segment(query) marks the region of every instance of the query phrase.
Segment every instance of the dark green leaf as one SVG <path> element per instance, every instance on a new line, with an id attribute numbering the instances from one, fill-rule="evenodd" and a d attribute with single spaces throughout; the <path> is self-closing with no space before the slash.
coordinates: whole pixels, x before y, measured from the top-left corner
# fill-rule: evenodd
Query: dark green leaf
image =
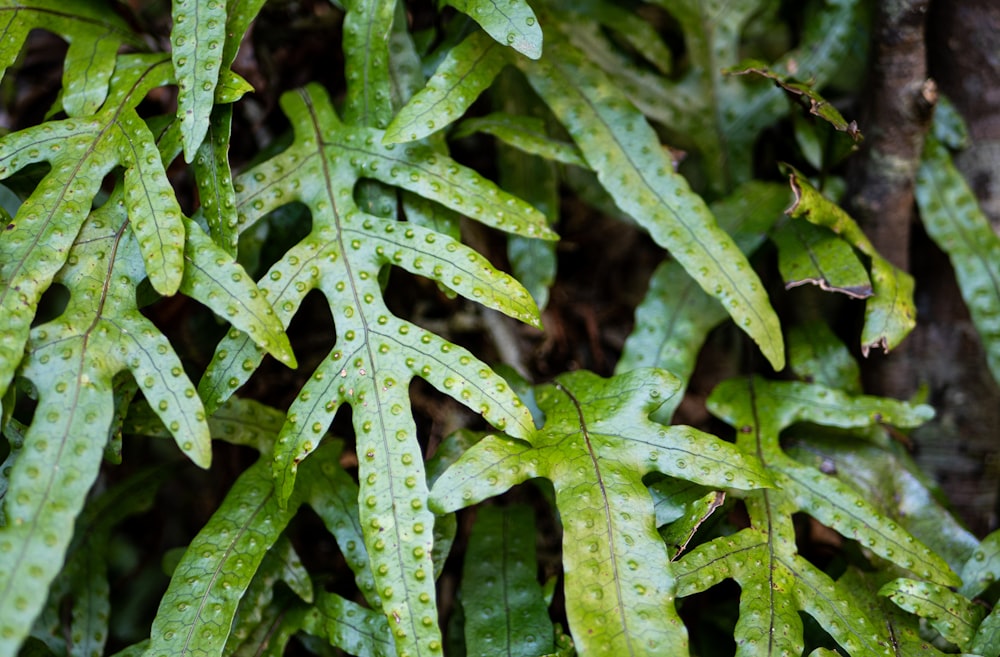
<path id="1" fill-rule="evenodd" d="M 486 507 L 479 509 L 466 554 L 463 571 L 462 601 L 465 619 L 464 631 L 468 655 L 506 655 L 510 657 L 535 657 L 553 650 L 552 627 L 536 576 L 534 515 L 530 507 Z"/>

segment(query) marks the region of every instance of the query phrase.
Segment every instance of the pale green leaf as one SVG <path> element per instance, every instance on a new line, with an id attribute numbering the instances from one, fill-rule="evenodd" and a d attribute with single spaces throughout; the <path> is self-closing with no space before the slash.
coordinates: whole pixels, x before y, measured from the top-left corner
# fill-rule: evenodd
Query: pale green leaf
<path id="1" fill-rule="evenodd" d="M 275 453 L 274 472 L 280 500 L 291 494 L 299 463 L 315 449 L 342 403 L 352 407 L 360 466 L 360 520 L 375 587 L 399 649 L 422 655 L 441 643 L 436 619 L 431 555 L 434 517 L 427 509 L 422 456 L 410 410 L 408 383 L 416 375 L 480 413 L 487 421 L 518 436 L 534 431 L 530 415 L 504 381 L 469 352 L 394 316 L 385 305 L 379 281 L 380 270 L 393 265 L 432 279 L 469 298 L 532 323 L 538 323 L 537 310 L 529 295 L 510 277 L 495 270 L 485 258 L 450 237 L 416 225 L 361 212 L 354 201 L 353 189 L 360 178 L 370 178 L 420 194 L 500 229 L 542 236 L 551 235 L 542 215 L 441 153 L 422 145 L 382 145 L 381 130 L 341 124 L 324 92 L 317 85 L 285 95 L 283 103 L 297 134 L 290 148 L 242 175 L 235 182 L 241 228 L 248 228 L 270 211 L 291 202 L 303 202 L 312 212 L 312 232 L 274 264 L 259 285 L 284 325 L 288 324 L 308 290 L 320 288 L 330 303 L 338 341 L 293 401 Z M 222 342 L 201 386 L 212 408 L 228 397 L 259 364 L 262 353 L 243 336 L 232 334 Z"/>
<path id="2" fill-rule="evenodd" d="M 497 112 L 486 116 L 467 119 L 456 129 L 452 136 L 457 139 L 478 132 L 489 134 L 522 151 L 561 163 L 587 168 L 587 164 L 575 145 L 551 138 L 546 134 L 543 120 L 539 118 L 506 114 Z"/>
<path id="3" fill-rule="evenodd" d="M 971 597 L 980 595 L 990 586 L 1000 579 L 1000 529 L 987 536 L 975 550 L 965 565 L 961 573 L 963 585 L 960 591 L 965 595 Z"/>
<path id="4" fill-rule="evenodd" d="M 225 0 L 173 0 L 172 4 L 171 57 L 178 86 L 177 115 L 181 123 L 185 158 L 188 163 L 194 162 L 196 153 L 208 130 L 226 42 L 227 13 Z"/>
<path id="5" fill-rule="evenodd" d="M 794 326 L 788 331 L 789 361 L 791 368 L 799 378 L 806 381 L 840 389 L 849 394 L 860 394 L 862 390 L 860 368 L 856 360 L 825 321 L 812 321 Z"/>
<path id="6" fill-rule="evenodd" d="M 998 657 L 1000 654 L 1000 605 L 995 605 L 992 611 L 986 617 L 979 626 L 970 646 L 969 651 L 974 653 L 983 657 Z"/>
<path id="7" fill-rule="evenodd" d="M 925 619 L 946 639 L 963 650 L 968 650 L 978 627 L 985 615 L 985 610 L 971 601 L 941 585 L 904 578 L 898 578 L 882 586 L 878 593 L 887 597 L 900 607 Z"/>
<path id="8" fill-rule="evenodd" d="M 58 34 L 69 42 L 63 73 L 62 103 L 67 115 L 74 117 L 84 116 L 96 113 L 107 97 L 109 81 L 115 68 L 117 50 L 124 45 L 142 50 L 146 48 L 141 38 L 132 31 L 124 20 L 107 6 L 85 0 L 27 0 L 0 7 L 0 31 L 3 35 L 0 45 L 0 78 L 17 57 L 29 32 L 38 27 Z"/>
<path id="9" fill-rule="evenodd" d="M 448 4 L 471 17 L 497 42 L 507 46 L 532 59 L 537 59 L 541 56 L 543 36 L 535 14 L 525 0 L 445 0 Z"/>
<path id="10" fill-rule="evenodd" d="M 655 241 L 666 249 L 706 291 L 719 300 L 740 328 L 755 340 L 774 368 L 784 367 L 784 348 L 779 324 L 762 284 L 730 236 L 720 229 L 703 199 L 692 191 L 684 178 L 674 172 L 670 157 L 645 119 L 617 89 L 606 75 L 589 62 L 584 54 L 553 32 L 548 41 L 547 56 L 538 62 L 517 61 L 533 87 L 562 122 L 605 188 L 614 198 L 619 207 L 647 229 Z"/>
<path id="11" fill-rule="evenodd" d="M 874 397 L 852 397 L 840 391 L 813 384 L 774 381 L 733 379 L 720 384 L 709 397 L 709 410 L 739 430 L 737 444 L 759 455 L 778 479 L 781 489 L 780 497 L 789 508 L 805 511 L 846 536 L 853 538 L 875 553 L 923 577 L 946 584 L 954 584 L 958 579 L 945 562 L 897 524 L 886 519 L 866 500 L 850 488 L 820 471 L 797 463 L 784 454 L 779 443 L 779 432 L 795 423 L 806 421 L 826 426 L 848 428 L 884 423 L 905 428 L 918 426 L 934 415 L 928 406 L 914 406 L 894 400 Z"/>
<path id="12" fill-rule="evenodd" d="M 228 254 L 214 242 L 192 221 L 186 219 L 185 264 L 184 274 L 179 290 L 186 295 L 205 304 L 237 329 L 250 336 L 256 345 L 290 367 L 297 365 L 290 343 L 279 318 L 247 272 Z"/>
<path id="13" fill-rule="evenodd" d="M 771 233 L 771 237 L 778 249 L 779 267 L 787 289 L 806 284 L 816 285 L 825 291 L 841 293 L 851 298 L 866 298 L 872 296 L 872 288 L 868 273 L 849 244 L 842 240 L 828 229 L 805 222 L 788 221 Z"/>
<path id="14" fill-rule="evenodd" d="M 31 163 L 47 161 L 53 166 L 31 195 L 24 201 L 0 243 L 0 304 L 5 320 L 5 330 L 0 333 L 0 390 L 5 391 L 22 356 L 37 303 L 66 260 L 105 175 L 118 164 L 126 166 L 126 190 L 124 198 L 151 283 L 158 292 L 171 295 L 180 285 L 183 267 L 184 228 L 181 213 L 149 130 L 133 109 L 151 88 L 168 82 L 169 62 L 162 56 L 133 56 L 121 58 L 112 81 L 111 93 L 103 109 L 94 116 L 47 122 L 0 138 L 0 177 L 7 177 Z M 34 248 L 36 244 L 45 244 L 47 248 Z"/>
<path id="15" fill-rule="evenodd" d="M 552 627 L 536 574 L 534 514 L 529 506 L 485 507 L 478 511 L 464 561 L 461 594 L 465 621 L 464 630 L 467 655 L 506 655 L 510 657 L 535 657 L 553 650 Z"/>
<path id="16" fill-rule="evenodd" d="M 822 471 L 797 463 L 784 454 L 779 439 L 782 430 L 801 422 L 840 427 L 861 427 L 883 422 L 905 427 L 917 425 L 931 417 L 930 408 L 870 397 L 853 397 L 822 386 L 792 382 L 775 382 L 754 378 L 721 383 L 708 399 L 709 410 L 736 428 L 737 446 L 745 452 L 758 454 L 777 484 L 777 488 L 743 493 L 752 526 L 732 536 L 724 536 L 705 543 L 677 561 L 678 594 L 684 596 L 705 590 L 726 579 L 733 578 L 741 585 L 740 616 L 735 633 L 739 655 L 801 654 L 804 645 L 799 610 L 810 615 L 850 654 L 879 655 L 890 654 L 891 638 L 864 613 L 865 598 L 834 582 L 798 554 L 792 515 L 802 510 L 846 536 L 852 537 L 867 549 L 922 576 L 948 585 L 958 582 L 946 563 L 895 523 L 884 517 L 858 493 Z"/>
<path id="17" fill-rule="evenodd" d="M 804 176 L 789 166 L 785 165 L 795 197 L 795 202 L 787 211 L 790 216 L 806 220 L 813 224 L 829 229 L 857 250 L 871 259 L 870 274 L 872 286 L 872 295 L 866 303 L 865 322 L 861 338 L 861 353 L 866 356 L 871 348 L 881 348 L 887 352 L 898 345 L 914 327 L 916 322 L 916 310 L 913 299 L 914 281 L 912 276 L 894 266 L 879 255 L 870 241 L 857 224 L 843 209 L 825 197 L 806 180 Z"/>
<path id="18" fill-rule="evenodd" d="M 993 230 L 968 184 L 953 164 L 945 147 L 932 136 L 927 136 L 916 181 L 915 192 L 921 219 L 928 234 L 949 257 L 963 298 L 982 341 L 990 370 L 996 380 L 1000 381 L 1000 239 Z"/>
<path id="19" fill-rule="evenodd" d="M 507 64 L 507 58 L 501 47 L 484 33 L 475 31 L 450 50 L 424 88 L 414 95 L 387 127 L 384 140 L 391 143 L 415 141 L 440 130 L 460 118 Z"/>
<path id="20" fill-rule="evenodd" d="M 491 436 L 477 443 L 434 483 L 432 502 L 438 511 L 451 511 L 497 494 L 524 480 L 542 476 L 552 481 L 563 526 L 563 560 L 566 583 L 567 612 L 574 641 L 580 650 L 595 655 L 658 654 L 686 645 L 686 635 L 673 610 L 671 568 L 665 546 L 656 531 L 653 501 L 641 478 L 654 471 L 724 488 L 756 488 L 769 483 L 756 461 L 714 437 L 683 426 L 664 427 L 649 420 L 649 414 L 680 386 L 675 378 L 661 370 L 636 370 L 607 380 L 583 370 L 565 375 L 538 390 L 538 402 L 547 424 L 525 442 Z"/>

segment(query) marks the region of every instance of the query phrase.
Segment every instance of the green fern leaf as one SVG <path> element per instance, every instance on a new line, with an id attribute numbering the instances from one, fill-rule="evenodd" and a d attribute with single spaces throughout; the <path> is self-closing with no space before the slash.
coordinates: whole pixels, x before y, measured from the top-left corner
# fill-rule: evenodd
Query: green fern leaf
<path id="1" fill-rule="evenodd" d="M 231 655 L 237 654 L 242 647 L 257 644 L 255 633 L 262 625 L 271 625 L 272 619 L 267 617 L 275 597 L 275 584 L 279 581 L 284 581 L 300 600 L 311 603 L 314 598 L 313 584 L 292 545 L 286 537 L 281 536 L 265 555 L 250 584 L 242 597 L 222 654 Z M 289 600 L 285 605 L 292 606 L 295 601 Z"/>
<path id="2" fill-rule="evenodd" d="M 394 657 L 398 654 L 393 644 L 392 635 L 385 616 L 373 610 L 362 607 L 337 595 L 323 592 L 319 594 L 316 604 L 304 617 L 302 631 L 324 639 L 332 645 L 340 648 L 357 657 Z"/>
<path id="3" fill-rule="evenodd" d="M 389 40 L 394 18 L 396 0 L 350 0 L 345 3 L 347 10 L 345 17 L 343 35 L 343 47 L 346 60 L 345 65 L 348 75 L 347 97 L 343 114 L 345 122 L 355 125 L 386 129 L 393 115 L 389 61 Z"/>
<path id="4" fill-rule="evenodd" d="M 48 603 L 36 622 L 31 634 L 46 643 L 55 653 L 81 657 L 104 653 L 111 611 L 110 592 L 107 569 L 111 530 L 127 517 L 150 509 L 160 485 L 169 473 L 165 468 L 159 467 L 138 472 L 92 500 L 77 520 L 71 544 L 61 573 L 51 586 Z M 71 605 L 68 622 L 64 621 L 67 598 Z"/>
<path id="5" fill-rule="evenodd" d="M 49 122 L 0 138 L 0 177 L 6 177 L 32 163 L 48 161 L 52 168 L 21 206 L 0 243 L 0 303 L 5 319 L 5 330 L 0 338 L 0 390 L 5 390 L 21 357 L 38 300 L 62 267 L 104 178 L 117 165 L 125 166 L 125 203 L 151 283 L 160 294 L 173 294 L 182 282 L 184 229 L 181 212 L 165 174 L 151 131 L 133 110 L 151 88 L 168 83 L 170 71 L 165 57 L 133 55 L 121 58 L 111 83 L 111 92 L 102 110 L 93 116 Z"/>
<path id="6" fill-rule="evenodd" d="M 17 57 L 29 32 L 33 29 L 40 28 L 58 34 L 69 42 L 63 73 L 62 105 L 68 116 L 75 117 L 87 116 L 97 112 L 107 97 L 109 81 L 115 68 L 117 51 L 124 45 L 141 50 L 146 50 L 145 44 L 111 8 L 83 0 L 25 0 L 0 7 L 0 33 L 4 34 L 0 46 L 0 80 Z"/>
<path id="7" fill-rule="evenodd" d="M 502 47 L 482 32 L 475 31 L 450 50 L 424 88 L 417 92 L 401 110 L 388 127 L 384 139 L 389 143 L 416 141 L 442 129 L 461 117 L 483 91 L 487 89 L 507 63 L 507 57 Z"/>
<path id="8" fill-rule="evenodd" d="M 464 630 L 467 655 L 508 655 L 512 657 L 531 657 L 552 652 L 554 648 L 552 626 L 536 575 L 534 515 L 530 507 L 484 507 L 478 511 L 463 566 L 462 604 L 465 618 Z"/>
<path id="9" fill-rule="evenodd" d="M 703 290 L 676 261 L 668 260 L 659 265 L 651 277 L 648 292 L 636 310 L 635 328 L 626 341 L 622 355 L 616 367 L 616 372 L 621 373 L 640 367 L 657 367 L 671 372 L 686 384 L 694 370 L 698 355 L 710 331 L 727 318 L 725 311 L 716 299 Z M 755 182 L 741 186 L 731 195 L 711 205 L 711 211 L 717 218 L 720 227 L 730 235 L 743 253 L 750 255 L 762 244 L 768 231 L 787 206 L 789 192 L 780 185 Z M 684 396 L 680 393 L 667 400 L 654 417 L 667 424 Z"/>
<path id="10" fill-rule="evenodd" d="M 417 375 L 481 413 L 490 422 L 520 436 L 533 431 L 532 419 L 505 382 L 470 353 L 393 316 L 384 305 L 378 280 L 379 269 L 391 264 L 433 279 L 467 297 L 537 325 L 537 310 L 529 295 L 509 276 L 499 274 L 485 259 L 453 239 L 427 229 L 359 212 L 351 193 L 360 177 L 372 178 L 425 196 L 493 227 L 536 236 L 551 236 L 541 214 L 426 145 L 383 146 L 381 131 L 340 124 L 325 93 L 316 86 L 284 96 L 283 105 L 297 132 L 291 148 L 240 176 L 235 184 L 242 227 L 247 228 L 273 209 L 296 200 L 311 208 L 313 231 L 274 265 L 261 282 L 261 288 L 285 325 L 309 289 L 321 288 L 332 306 L 338 342 L 293 403 L 275 453 L 274 468 L 279 497 L 284 501 L 292 490 L 299 462 L 315 449 L 341 403 L 352 405 L 361 463 L 361 526 L 382 528 L 381 533 L 365 529 L 365 541 L 379 595 L 399 645 L 421 654 L 440 642 L 436 624 L 425 625 L 422 618 L 435 618 L 431 555 L 432 514 L 425 509 L 426 487 L 406 383 Z M 232 332 L 220 345 L 200 387 L 210 408 L 219 404 L 252 373 L 263 354 L 239 332 Z"/>
<path id="11" fill-rule="evenodd" d="M 786 289 L 806 284 L 815 284 L 825 291 L 841 293 L 853 298 L 869 298 L 873 293 L 871 282 L 866 270 L 849 244 L 840 239 L 828 229 L 805 222 L 788 221 L 770 234 L 778 250 L 780 271 L 785 282 Z"/>
<path id="12" fill-rule="evenodd" d="M 904 578 L 899 578 L 885 584 L 878 593 L 887 597 L 903 609 L 926 619 L 947 640 L 957 645 L 964 651 L 968 651 L 977 630 L 985 615 L 985 610 L 963 596 L 937 584 Z"/>
<path id="13" fill-rule="evenodd" d="M 783 168 L 788 174 L 796 200 L 787 212 L 790 216 L 807 220 L 811 223 L 831 230 L 853 247 L 871 259 L 870 271 L 873 295 L 866 301 L 865 322 L 861 338 L 861 349 L 866 357 L 870 349 L 880 347 L 887 352 L 898 345 L 914 327 L 916 322 L 916 311 L 913 299 L 914 281 L 912 276 L 896 267 L 880 256 L 853 219 L 839 206 L 827 199 L 806 180 L 804 176 L 786 164 Z"/>
<path id="14" fill-rule="evenodd" d="M 905 612 L 879 593 L 880 585 L 890 576 L 887 571 L 864 572 L 856 568 L 849 568 L 837 581 L 837 588 L 842 591 L 848 591 L 857 602 L 864 615 L 873 620 L 873 626 L 881 644 L 891 647 L 891 652 L 886 652 L 894 657 L 944 657 L 945 653 L 938 649 L 921 635 L 920 620 L 913 615 Z"/>
<path id="15" fill-rule="evenodd" d="M 655 471 L 713 486 L 752 489 L 770 482 L 756 462 L 720 440 L 686 426 L 665 427 L 649 420 L 649 414 L 680 386 L 673 376 L 661 370 L 636 370 L 607 380 L 582 371 L 560 376 L 554 384 L 538 389 L 538 402 L 547 419 L 544 427 L 524 441 L 490 436 L 475 445 L 434 483 L 432 502 L 436 511 L 452 511 L 488 498 L 532 477 L 544 477 L 553 481 L 559 513 L 564 520 L 563 553 L 568 618 L 577 649 L 592 655 L 686 655 L 687 635 L 674 610 L 672 570 L 663 541 L 656 532 L 654 505 L 641 477 Z"/>
<path id="16" fill-rule="evenodd" d="M 226 44 L 227 13 L 225 0 L 174 0 L 172 6 L 171 57 L 178 86 L 177 115 L 180 121 L 186 162 L 191 163 L 208 130 Z"/>
<path id="17" fill-rule="evenodd" d="M 137 310 L 135 290 L 145 275 L 136 238 L 131 234 L 120 192 L 116 192 L 84 225 L 57 280 L 71 292 L 64 314 L 31 330 L 21 374 L 38 386 L 38 408 L 24 438 L 27 447 L 13 463 L 6 502 L 7 524 L 0 532 L 0 545 L 13 556 L 7 569 L 0 565 L 0 645 L 20 643 L 43 603 L 49 583 L 54 579 L 71 538 L 74 521 L 97 474 L 114 418 L 114 378 L 121 371 L 130 371 L 150 405 L 174 437 L 182 451 L 201 467 L 207 467 L 211 456 L 209 434 L 202 405 L 167 339 Z"/>
<path id="18" fill-rule="evenodd" d="M 445 0 L 448 4 L 471 17 L 498 43 L 508 46 L 527 57 L 537 59 L 541 56 L 543 36 L 537 18 L 529 5 L 523 0 Z"/>
<path id="19" fill-rule="evenodd" d="M 965 596 L 972 597 L 980 595 L 990 586 L 1000 579 L 1000 529 L 988 535 L 976 549 L 963 568 L 962 573 L 963 586 L 960 590 Z"/>
<path id="20" fill-rule="evenodd" d="M 851 395 L 861 394 L 862 390 L 860 366 L 850 352 L 834 333 L 827 323 L 820 321 L 813 321 L 794 326 L 788 331 L 789 359 L 792 370 L 802 380 L 839 389 Z"/>
<path id="21" fill-rule="evenodd" d="M 236 201 L 228 155 L 232 115 L 232 105 L 218 105 L 213 111 L 205 139 L 199 148 L 193 164 L 200 200 L 200 208 L 213 238 L 226 252 L 235 257 L 237 253 L 238 223 L 236 212 Z"/>
<path id="22" fill-rule="evenodd" d="M 993 609 L 981 623 L 973 639 L 969 650 L 975 654 L 984 657 L 996 657 L 1000 656 L 1000 605 L 995 605 Z"/>
<path id="23" fill-rule="evenodd" d="M 668 250 L 706 291 L 720 301 L 742 330 L 752 337 L 773 366 L 780 370 L 784 365 L 784 349 L 778 321 L 760 281 L 729 235 L 720 229 L 701 197 L 692 192 L 685 179 L 676 173 L 656 134 L 642 116 L 615 87 L 612 81 L 581 52 L 553 31 L 547 39 L 547 56 L 538 62 L 517 61 L 531 84 L 564 125 L 605 188 L 621 209 L 645 227 L 656 242 Z"/>
<path id="24" fill-rule="evenodd" d="M 275 600 L 261 610 L 259 621 L 242 640 L 226 646 L 225 653 L 228 657 L 282 657 L 291 638 L 302 629 L 309 608 L 289 592 L 280 590 L 275 593 Z"/>
<path id="25" fill-rule="evenodd" d="M 801 653 L 804 647 L 799 609 L 816 619 L 850 654 L 885 655 L 890 647 L 860 606 L 860 602 L 797 554 L 792 515 L 802 510 L 878 555 L 928 579 L 945 584 L 955 584 L 958 580 L 944 561 L 891 520 L 885 518 L 865 498 L 836 479 L 786 457 L 779 443 L 780 432 L 798 421 L 845 428 L 870 426 L 878 422 L 912 428 L 932 416 L 929 407 L 870 397 L 853 397 L 819 385 L 755 380 L 730 380 L 719 385 L 709 398 L 709 409 L 737 429 L 737 444 L 744 452 L 758 454 L 779 488 L 744 494 L 752 526 L 732 536 L 719 538 L 698 547 L 678 562 L 678 594 L 685 597 L 731 577 L 741 585 L 740 617 L 735 632 L 740 655 Z"/>
<path id="26" fill-rule="evenodd" d="M 562 163 L 588 168 L 579 150 L 575 145 L 553 139 L 546 134 L 543 120 L 539 118 L 498 113 L 464 120 L 451 136 L 456 139 L 478 132 L 489 134 L 524 152 Z"/>
<path id="27" fill-rule="evenodd" d="M 1000 241 L 978 204 L 973 193 L 959 171 L 955 168 L 945 147 L 930 134 L 926 140 L 920 167 L 917 173 L 915 192 L 922 222 L 931 238 L 949 256 L 964 300 L 983 343 L 989 367 L 994 379 L 1000 381 L 1000 332 L 997 328 L 996 318 L 1000 313 Z"/>
<path id="28" fill-rule="evenodd" d="M 220 506 L 189 546 L 174 572 L 151 629 L 151 642 L 144 654 L 147 657 L 201 655 L 221 655 L 229 637 L 239 602 L 249 586 L 268 550 L 273 546 L 298 507 L 298 500 L 283 506 L 279 504 L 270 473 L 270 461 L 265 455 L 243 473 L 230 490 Z M 323 451 L 316 460 L 323 460 Z"/>

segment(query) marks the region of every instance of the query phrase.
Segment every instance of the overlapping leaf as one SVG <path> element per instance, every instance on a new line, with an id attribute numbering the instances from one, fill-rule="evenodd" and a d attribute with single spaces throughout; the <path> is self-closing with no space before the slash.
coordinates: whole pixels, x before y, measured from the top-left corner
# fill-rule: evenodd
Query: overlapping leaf
<path id="1" fill-rule="evenodd" d="M 568 619 L 575 643 L 582 653 L 597 655 L 686 655 L 687 635 L 673 607 L 673 581 L 667 551 L 656 530 L 653 501 L 641 478 L 648 473 L 659 472 L 716 487 L 750 489 L 769 483 L 757 462 L 716 438 L 684 426 L 665 427 L 650 421 L 649 414 L 680 387 L 676 379 L 662 370 L 640 369 L 606 380 L 584 371 L 564 375 L 538 390 L 538 403 L 546 418 L 545 426 L 525 441 L 490 435 L 471 448 L 434 483 L 432 499 L 438 511 L 452 511 L 501 493 L 516 484 L 534 477 L 550 478 L 555 488 L 557 505 L 563 521 L 563 555 Z"/>
<path id="2" fill-rule="evenodd" d="M 763 129 L 787 113 L 789 104 L 780 88 L 724 73 L 743 59 L 749 45 L 744 29 L 773 9 L 774 3 L 763 0 L 710 1 L 694 0 L 656 0 L 657 4 L 676 17 L 684 33 L 687 63 L 676 82 L 634 62 L 615 47 L 586 12 L 575 18 L 566 13 L 561 20 L 570 39 L 612 78 L 614 82 L 645 115 L 662 126 L 675 145 L 696 150 L 705 160 L 704 170 L 714 191 L 724 193 L 752 177 L 753 143 Z M 769 68 L 780 75 L 792 75 L 809 82 L 812 88 L 821 89 L 838 69 L 861 29 L 858 13 L 861 3 L 856 0 L 827 0 L 817 12 L 807 12 L 807 21 L 798 47 L 775 60 Z"/>
<path id="3" fill-rule="evenodd" d="M 16 3 L 5 3 L 0 10 L 0 77 L 14 63 L 30 31 L 38 27 L 58 34 L 69 42 L 63 73 L 62 105 L 68 115 L 75 118 L 96 113 L 107 97 L 109 81 L 115 68 L 117 51 L 124 45 L 141 50 L 146 49 L 143 40 L 131 30 L 125 21 L 107 6 L 84 0 L 24 0 Z"/>
<path id="4" fill-rule="evenodd" d="M 717 387 L 709 399 L 709 409 L 737 429 L 737 446 L 760 457 L 779 488 L 744 494 L 752 527 L 701 545 L 677 563 L 680 596 L 704 590 L 727 578 L 734 578 L 741 586 L 740 616 L 735 634 L 739 655 L 800 654 L 804 647 L 799 609 L 816 619 L 838 643 L 853 654 L 868 655 L 890 654 L 891 644 L 865 612 L 860 601 L 797 553 L 792 515 L 803 511 L 874 553 L 935 583 L 955 584 L 958 580 L 945 562 L 897 524 L 883 516 L 867 499 L 835 478 L 793 460 L 780 449 L 779 434 L 797 421 L 844 428 L 863 427 L 878 423 L 913 428 L 931 417 L 930 408 L 870 397 L 852 397 L 822 385 L 754 380 L 730 380 Z"/>
<path id="5" fill-rule="evenodd" d="M 171 3 L 173 25 L 171 33 L 171 56 L 178 87 L 178 118 L 181 122 L 185 159 L 191 163 L 208 130 L 226 44 L 227 13 L 226 0 L 175 0 Z"/>

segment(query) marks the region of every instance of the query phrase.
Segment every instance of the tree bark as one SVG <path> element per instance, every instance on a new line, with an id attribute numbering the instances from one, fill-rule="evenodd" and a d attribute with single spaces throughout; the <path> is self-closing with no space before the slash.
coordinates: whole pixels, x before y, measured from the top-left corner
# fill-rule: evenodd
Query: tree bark
<path id="1" fill-rule="evenodd" d="M 914 182 L 926 133 L 929 127 L 936 98 L 935 84 L 928 78 L 926 62 L 925 29 L 929 0 L 888 0 L 878 5 L 873 36 L 873 60 L 861 124 L 866 141 L 848 174 L 850 211 L 859 222 L 879 252 L 898 268 L 909 272 L 911 226 L 914 216 Z M 875 393 L 895 397 L 908 397 L 917 389 L 908 345 L 905 341 L 889 358 L 875 355 L 866 371 L 868 388 Z"/>

